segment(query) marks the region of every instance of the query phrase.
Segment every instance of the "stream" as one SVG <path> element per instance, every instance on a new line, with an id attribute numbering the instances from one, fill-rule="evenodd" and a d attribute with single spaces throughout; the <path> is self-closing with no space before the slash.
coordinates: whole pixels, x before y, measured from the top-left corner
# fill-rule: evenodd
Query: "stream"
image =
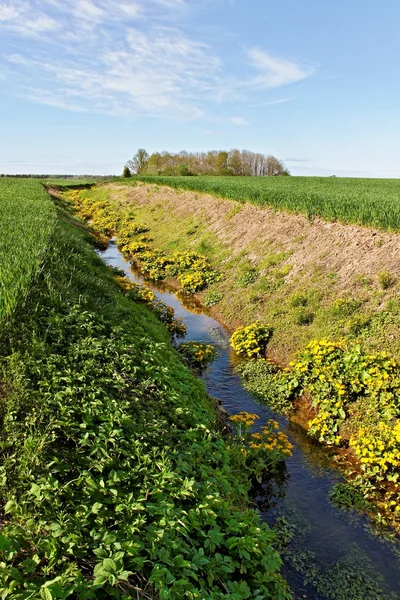
<path id="1" fill-rule="evenodd" d="M 273 527 L 277 522 L 284 523 L 295 536 L 285 550 L 280 550 L 284 563 L 282 573 L 289 583 L 296 600 L 400 600 L 399 547 L 373 534 L 368 519 L 364 516 L 338 509 L 329 501 L 329 493 L 335 483 L 341 481 L 341 474 L 332 467 L 329 451 L 311 440 L 302 429 L 258 402 L 243 387 L 234 367 L 236 357 L 229 347 L 229 335 L 221 325 L 197 307 L 185 304 L 175 295 L 146 281 L 134 271 L 117 248 L 115 241 L 111 241 L 107 250 L 97 252 L 106 263 L 123 270 L 130 279 L 138 283 L 143 283 L 154 292 L 159 299 L 174 309 L 176 317 L 182 318 L 187 328 L 186 340 L 215 344 L 219 351 L 218 357 L 202 376 L 209 394 L 220 400 L 225 410 L 230 414 L 246 411 L 260 415 L 260 427 L 270 418 L 276 420 L 293 445 L 293 454 L 286 462 L 286 468 L 277 481 L 273 481 L 268 488 L 269 496 L 258 504 L 262 519 Z"/>

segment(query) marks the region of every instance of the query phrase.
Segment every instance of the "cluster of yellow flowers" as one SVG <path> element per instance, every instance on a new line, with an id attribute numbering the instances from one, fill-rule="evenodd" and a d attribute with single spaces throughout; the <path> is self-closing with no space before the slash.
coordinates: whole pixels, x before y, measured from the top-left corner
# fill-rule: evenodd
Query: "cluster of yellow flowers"
<path id="1" fill-rule="evenodd" d="M 248 427 L 248 428 L 255 424 L 256 420 L 260 419 L 259 415 L 246 412 L 247 411 L 241 411 L 240 413 L 233 415 L 229 418 L 230 421 L 237 425 Z"/>
<path id="2" fill-rule="evenodd" d="M 206 287 L 206 281 L 203 273 L 199 272 L 189 272 L 178 275 L 178 280 L 183 290 L 190 293 L 195 293 L 202 290 Z"/>
<path id="3" fill-rule="evenodd" d="M 255 433 L 251 433 L 250 429 L 260 417 L 258 415 L 243 411 L 238 414 L 233 415 L 228 419 L 235 425 L 237 437 L 235 438 L 240 447 L 240 453 L 246 456 L 247 465 L 251 467 L 256 472 L 262 470 L 276 462 L 283 460 L 292 454 L 292 445 L 289 441 L 286 435 L 279 431 L 279 425 L 275 420 L 270 419 L 265 426 L 261 427 L 260 431 Z"/>
<path id="4" fill-rule="evenodd" d="M 272 334 L 271 329 L 264 325 L 259 320 L 254 323 L 245 327 L 240 327 L 232 334 L 230 341 L 232 348 L 239 354 L 246 355 L 251 358 L 259 356 L 265 353 L 267 344 Z"/>
<path id="5" fill-rule="evenodd" d="M 128 293 L 131 298 L 136 301 L 141 301 L 151 304 L 155 297 L 153 291 L 144 286 L 131 281 L 127 277 L 123 276 L 117 276 L 114 278 L 116 282 L 124 291 Z"/>
<path id="6" fill-rule="evenodd" d="M 136 241 L 130 240 L 123 244 L 121 242 L 119 238 L 118 243 L 119 249 L 125 254 L 130 254 L 134 255 L 139 254 L 146 252 L 151 252 L 151 246 L 143 241 Z"/>
<path id="7" fill-rule="evenodd" d="M 92 198 L 83 196 L 81 190 L 68 190 L 64 195 L 68 200 L 72 202 L 74 209 L 76 215 L 88 223 L 90 232 L 96 239 L 98 246 L 105 249 L 108 244 L 109 238 L 116 234 L 117 229 L 120 218 L 119 213 L 111 207 L 109 203 L 103 199 L 97 200 L 93 200 Z"/>
<path id="8" fill-rule="evenodd" d="M 268 421 L 266 426 L 262 427 L 260 433 L 255 433 L 251 435 L 252 440 L 250 443 L 250 448 L 260 450 L 264 450 L 288 457 L 292 455 L 291 449 L 292 451 L 293 446 L 289 441 L 286 435 L 279 431 L 279 426 L 277 422 L 272 419 Z"/>
<path id="9" fill-rule="evenodd" d="M 387 420 L 398 416 L 397 398 L 400 393 L 400 366 L 384 352 L 373 354 L 365 354 L 358 345 L 348 346 L 344 340 L 333 342 L 324 339 L 311 342 L 297 362 L 289 364 L 292 369 L 290 376 L 299 382 L 299 393 L 306 392 L 312 397 L 313 406 L 318 412 L 309 424 L 311 434 L 317 434 L 321 441 L 338 444 L 341 440 L 341 426 L 350 417 L 353 405 L 361 398 L 366 398 L 371 406 L 376 406 L 379 414 Z"/>
<path id="10" fill-rule="evenodd" d="M 396 421 L 393 425 L 380 421 L 376 431 L 368 431 L 362 428 L 358 431 L 356 436 L 352 436 L 350 440 L 350 445 L 361 462 L 362 468 L 369 476 L 379 479 L 384 477 L 390 481 L 397 481 L 400 474 L 399 470 L 400 466 L 400 421 Z"/>
<path id="11" fill-rule="evenodd" d="M 197 369 L 203 369 L 213 361 L 217 357 L 217 352 L 214 346 L 210 344 L 206 344 L 199 342 L 188 341 L 183 343 L 178 346 L 178 351 L 180 352 L 188 366 Z"/>

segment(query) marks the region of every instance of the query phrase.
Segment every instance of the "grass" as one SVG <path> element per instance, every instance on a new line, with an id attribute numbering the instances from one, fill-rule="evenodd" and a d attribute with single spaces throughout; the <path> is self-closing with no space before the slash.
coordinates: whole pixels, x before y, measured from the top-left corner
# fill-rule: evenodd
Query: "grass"
<path id="1" fill-rule="evenodd" d="M 332 222 L 337 221 L 369 226 L 385 230 L 400 231 L 400 180 L 390 179 L 325 178 L 319 177 L 203 177 L 156 177 L 145 176 L 134 178 L 130 181 L 122 181 L 128 184 L 133 184 L 138 180 L 145 182 L 209 194 L 242 202 L 247 202 L 302 214 L 310 218 L 317 216 Z"/>
<path id="2" fill-rule="evenodd" d="M 219 431 L 215 411 L 202 382 L 195 379 L 180 360 L 167 331 L 148 308 L 129 299 L 114 282 L 112 273 L 93 252 L 83 226 L 61 208 L 42 257 L 41 268 L 32 279 L 22 312 L 9 333 L 0 332 L 0 491 L 4 508 L 0 541 L 0 588 L 2 596 L 12 600 L 23 598 L 65 599 L 156 598 L 164 600 L 255 597 L 262 599 L 286 600 L 290 596 L 279 572 L 281 561 L 272 546 L 274 536 L 255 511 L 247 509 L 248 474 Z M 40 212 L 43 197 L 39 193 L 35 212 Z M 11 245 L 19 240 L 8 233 Z"/>
<path id="3" fill-rule="evenodd" d="M 39 181 L 35 180 L 16 180 L 12 178 L 0 178 L 0 213 L 1 233 L 0 258 L 0 325 L 15 312 L 18 303 L 22 306 L 32 280 L 42 265 L 43 258 L 55 223 L 55 208 Z"/>
<path id="4" fill-rule="evenodd" d="M 90 186 L 94 185 L 100 181 L 93 179 L 47 179 L 41 181 L 45 186 L 63 188 L 71 188 L 85 186 Z"/>

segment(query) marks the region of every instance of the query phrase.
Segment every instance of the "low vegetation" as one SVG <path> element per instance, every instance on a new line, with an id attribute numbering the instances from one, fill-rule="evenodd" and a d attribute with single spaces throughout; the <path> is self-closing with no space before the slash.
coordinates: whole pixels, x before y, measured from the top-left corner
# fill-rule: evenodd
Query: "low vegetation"
<path id="1" fill-rule="evenodd" d="M 399 365 L 397 359 L 382 353 L 383 333 L 398 327 L 399 310 L 395 295 L 398 288 L 398 277 L 388 270 L 377 270 L 373 278 L 365 274 L 353 276 L 351 291 L 333 292 L 337 273 L 314 270 L 307 286 L 300 286 L 296 279 L 289 281 L 291 249 L 270 244 L 260 250 L 255 247 L 232 256 L 227 248 L 211 237 L 207 228 L 199 219 L 189 218 L 181 223 L 179 231 L 174 230 L 174 217 L 165 214 L 154 187 L 143 187 L 137 205 L 126 201 L 119 188 L 110 187 L 88 192 L 68 192 L 70 198 L 77 197 L 82 217 L 96 225 L 96 234 L 109 236 L 121 231 L 120 247 L 147 275 L 156 280 L 165 279 L 182 287 L 179 271 L 189 277 L 195 272 L 212 273 L 207 285 L 186 289 L 188 293 L 204 292 L 200 296 L 208 306 L 214 306 L 224 316 L 233 314 L 235 320 L 243 323 L 232 336 L 232 346 L 240 356 L 255 359 L 239 365 L 244 383 L 260 400 L 289 415 L 299 399 L 312 411 L 308 426 L 309 434 L 328 444 L 342 447 L 352 458 L 348 468 L 355 496 L 364 498 L 365 505 L 377 508 L 376 519 L 397 529 L 400 525 L 397 473 L 399 466 L 396 457 L 400 449 L 397 430 Z M 296 359 L 286 371 L 265 360 L 266 350 L 281 342 L 283 332 L 286 356 L 296 354 Z M 240 218 L 240 211 L 235 213 L 235 219 Z M 254 312 L 260 321 L 254 322 Z"/>
<path id="2" fill-rule="evenodd" d="M 0 540 L 0 593 L 3 598 L 18 600 L 31 598 L 54 599 L 156 598 L 166 599 L 241 598 L 285 600 L 291 596 L 279 572 L 281 561 L 273 547 L 275 536 L 254 510 L 246 508 L 252 474 L 259 476 L 265 465 L 259 459 L 261 451 L 271 464 L 291 452 L 286 440 L 273 424 L 267 425 L 264 442 L 272 447 L 255 448 L 244 436 L 222 436 L 215 411 L 202 383 L 184 366 L 172 342 L 180 332 L 163 324 L 173 324 L 174 315 L 163 306 L 156 306 L 150 290 L 132 285 L 119 273 L 106 267 L 94 253 L 85 226 L 73 220 L 61 205 L 42 252 L 40 267 L 31 278 L 22 311 L 6 316 L 10 327 L 0 329 L 0 489 L 4 504 Z M 42 210 L 42 195 L 37 194 L 36 213 Z M 12 247 L 21 239 L 9 237 Z"/>
<path id="3" fill-rule="evenodd" d="M 295 400 L 302 396 L 307 398 L 315 416 L 308 422 L 308 434 L 316 437 L 322 442 L 351 449 L 357 464 L 347 471 L 352 484 L 365 503 L 378 508 L 378 514 L 374 516 L 381 522 L 400 528 L 399 458 L 400 452 L 400 365 L 384 352 L 373 354 L 365 354 L 359 345 L 348 344 L 344 341 L 338 342 L 321 340 L 311 342 L 295 362 L 290 363 L 289 368 L 281 370 L 262 359 L 239 366 L 245 386 L 263 401 L 288 415 L 293 409 Z M 246 329 L 253 334 L 247 336 L 249 342 L 253 345 L 264 338 L 258 322 Z M 233 347 L 237 346 L 237 336 L 243 337 L 244 328 L 240 328 L 232 335 L 231 342 Z M 260 352 L 254 352 L 247 355 L 260 356 Z"/>
<path id="4" fill-rule="evenodd" d="M 152 243 L 152 239 L 147 234 L 149 230 L 148 226 L 137 222 L 134 216 L 113 202 L 108 198 L 87 196 L 79 190 L 71 190 L 64 196 L 73 203 L 76 214 L 90 223 L 90 229 L 97 241 L 102 247 L 107 244 L 107 239 L 114 235 L 118 237 L 118 246 L 125 256 L 152 281 L 158 281 L 168 278 L 175 278 L 183 291 L 192 294 L 202 291 L 211 284 L 220 280 L 221 276 L 211 265 L 207 257 L 195 252 L 180 252 L 168 253 L 155 248 Z"/>

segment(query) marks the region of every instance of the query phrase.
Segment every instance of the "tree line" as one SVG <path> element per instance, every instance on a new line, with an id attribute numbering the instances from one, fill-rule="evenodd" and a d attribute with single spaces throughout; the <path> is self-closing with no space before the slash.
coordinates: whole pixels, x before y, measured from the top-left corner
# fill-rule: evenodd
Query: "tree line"
<path id="1" fill-rule="evenodd" d="M 176 153 L 166 152 L 156 152 L 150 155 L 145 149 L 139 149 L 130 161 L 126 163 L 123 174 L 126 178 L 132 175 L 159 175 L 182 176 L 199 175 L 242 176 L 281 176 L 290 174 L 282 161 L 271 155 L 266 155 L 245 150 L 233 149 L 229 151 L 220 151 L 214 150 L 206 152 L 191 152 L 183 151 Z"/>

